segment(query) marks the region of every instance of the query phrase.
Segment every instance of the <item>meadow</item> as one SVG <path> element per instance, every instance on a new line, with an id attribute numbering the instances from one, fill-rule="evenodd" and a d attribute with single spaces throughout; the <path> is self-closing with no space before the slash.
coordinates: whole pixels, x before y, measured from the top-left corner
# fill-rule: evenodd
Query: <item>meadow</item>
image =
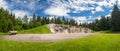
<path id="1" fill-rule="evenodd" d="M 52 33 L 48 27 L 46 26 L 48 25 L 44 25 L 34 28 L 26 30 L 18 31 L 19 34 L 48 34 Z"/>

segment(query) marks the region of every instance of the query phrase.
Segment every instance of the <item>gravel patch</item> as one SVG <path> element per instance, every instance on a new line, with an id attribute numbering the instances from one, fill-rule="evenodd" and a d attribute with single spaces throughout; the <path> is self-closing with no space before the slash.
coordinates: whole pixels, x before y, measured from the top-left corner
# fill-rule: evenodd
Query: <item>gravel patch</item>
<path id="1" fill-rule="evenodd" d="M 77 38 L 81 38 L 89 36 L 92 36 L 96 34 L 88 33 L 74 33 L 72 34 L 24 34 L 10 35 L 0 36 L 0 39 L 9 40 L 19 41 L 28 42 L 53 42 L 60 41 L 73 39 Z"/>

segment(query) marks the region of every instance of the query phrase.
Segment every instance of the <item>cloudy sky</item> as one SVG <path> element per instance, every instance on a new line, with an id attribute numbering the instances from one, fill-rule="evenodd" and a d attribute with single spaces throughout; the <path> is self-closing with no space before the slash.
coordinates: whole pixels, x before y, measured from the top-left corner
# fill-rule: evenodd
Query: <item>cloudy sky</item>
<path id="1" fill-rule="evenodd" d="M 77 22 L 81 22 L 86 21 L 90 22 L 96 19 L 99 19 L 101 15 L 105 16 L 109 16 L 113 8 L 113 5 L 117 3 L 115 2 L 117 1 L 118 5 L 120 5 L 120 0 L 5 0 L 0 0 L 0 7 L 4 7 L 3 8 L 8 10 L 13 13 L 15 13 L 16 17 L 23 17 L 25 14 L 29 16 L 30 18 L 34 12 L 36 15 L 43 16 L 60 16 L 58 17 L 65 16 L 67 18 L 73 19 L 77 21 Z"/>

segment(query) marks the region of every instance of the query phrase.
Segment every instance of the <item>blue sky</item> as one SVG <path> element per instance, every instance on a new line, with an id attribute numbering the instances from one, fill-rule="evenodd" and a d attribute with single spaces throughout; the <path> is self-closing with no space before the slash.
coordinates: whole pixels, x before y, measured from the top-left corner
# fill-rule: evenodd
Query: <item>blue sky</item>
<path id="1" fill-rule="evenodd" d="M 42 16 L 46 16 L 51 18 L 52 16 L 56 16 L 60 17 L 65 16 L 67 18 L 76 20 L 78 23 L 87 21 L 90 22 L 96 19 L 100 19 L 100 16 L 110 16 L 110 14 L 112 10 L 113 6 L 116 2 L 116 1 L 119 3 L 117 4 L 120 5 L 119 2 L 120 4 L 120 0 L 118 0 L 118 1 L 117 0 L 0 0 L 0 7 L 4 7 L 3 8 L 8 10 L 16 15 L 16 17 L 21 17 L 21 19 L 24 15 L 28 15 L 28 17 L 31 17 L 34 12 L 37 15 Z"/>

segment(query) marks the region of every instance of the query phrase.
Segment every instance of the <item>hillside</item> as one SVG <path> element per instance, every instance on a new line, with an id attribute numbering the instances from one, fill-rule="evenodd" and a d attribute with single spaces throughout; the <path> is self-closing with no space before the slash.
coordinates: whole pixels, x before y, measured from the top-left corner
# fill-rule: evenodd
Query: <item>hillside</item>
<path id="1" fill-rule="evenodd" d="M 46 25 L 42 25 L 44 26 L 41 26 L 34 28 L 26 30 L 19 31 L 18 33 L 23 34 L 29 34 L 27 33 L 32 34 L 47 34 L 52 33 Z"/>

